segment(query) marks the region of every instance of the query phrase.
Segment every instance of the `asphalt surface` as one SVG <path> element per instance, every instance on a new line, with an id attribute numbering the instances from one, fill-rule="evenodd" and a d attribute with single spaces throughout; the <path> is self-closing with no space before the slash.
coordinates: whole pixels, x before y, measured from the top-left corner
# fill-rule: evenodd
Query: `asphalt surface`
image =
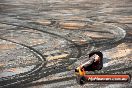
<path id="1" fill-rule="evenodd" d="M 78 66 L 79 63 L 84 60 L 88 58 L 88 53 L 94 50 L 99 50 L 103 52 L 104 56 L 104 68 L 99 73 L 126 74 L 132 74 L 131 53 L 132 49 L 131 42 L 131 38 L 132 30 L 131 32 L 132 16 L 132 4 L 131 0 L 99 0 L 101 1 L 93 0 L 55 0 L 57 1 L 51 0 L 2 0 L 0 3 L 0 53 L 1 51 L 0 59 L 1 63 L 0 64 L 0 88 L 18 88 L 18 86 L 24 88 L 28 87 L 31 88 L 82 88 L 88 87 L 95 88 L 114 88 L 112 87 L 121 88 L 132 88 L 132 83 L 119 84 L 121 83 L 115 84 L 86 84 L 82 86 L 78 85 L 75 80 L 74 71 L 74 67 Z M 69 56 L 62 59 L 54 59 L 52 60 L 46 58 L 50 56 L 53 56 L 53 54 L 46 54 L 58 51 L 62 53 L 67 52 Z M 26 69 L 25 71 L 17 72 L 18 67 Z M 27 66 L 32 66 L 34 67 L 27 70 Z M 75 58 L 77 59 L 70 59 Z"/>

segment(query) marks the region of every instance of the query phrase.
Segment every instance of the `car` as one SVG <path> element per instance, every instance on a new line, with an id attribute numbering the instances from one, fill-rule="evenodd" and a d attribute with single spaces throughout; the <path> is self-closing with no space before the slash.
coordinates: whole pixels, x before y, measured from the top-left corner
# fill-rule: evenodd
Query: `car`
<path id="1" fill-rule="evenodd" d="M 77 67 L 75 69 L 76 80 L 78 84 L 82 85 L 83 83 L 84 85 L 87 79 L 84 77 L 87 76 L 89 75 L 85 73 L 88 73 L 90 71 L 94 71 L 92 72 L 97 71 L 98 71 L 102 69 L 103 65 L 103 55 L 101 51 L 94 51 L 90 53 L 88 59 L 88 60 L 81 64 Z"/>

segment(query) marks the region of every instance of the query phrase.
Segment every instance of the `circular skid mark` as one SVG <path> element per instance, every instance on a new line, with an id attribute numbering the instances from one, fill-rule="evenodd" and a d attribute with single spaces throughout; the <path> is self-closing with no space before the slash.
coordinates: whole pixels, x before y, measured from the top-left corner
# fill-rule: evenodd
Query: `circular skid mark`
<path id="1" fill-rule="evenodd" d="M 45 32 L 50 34 L 53 34 L 55 36 L 61 37 L 71 42 L 71 40 L 66 39 L 65 37 L 63 37 L 54 33 L 53 31 L 47 32 L 47 31 L 42 30 L 43 26 L 40 26 L 41 28 L 40 29 L 37 29 L 38 31 L 40 31 L 40 32 Z M 17 25 L 15 24 L 15 26 L 25 27 L 25 28 L 28 27 L 28 28 L 32 28 L 35 27 L 35 25 L 37 26 L 37 24 L 34 25 L 34 24 L 32 24 L 33 27 L 30 27 L 26 25 L 26 26 L 24 26 L 23 25 L 21 26 L 21 25 Z M 57 70 L 56 71 L 54 71 L 53 72 L 48 69 L 50 72 L 45 72 L 49 74 L 52 74 L 58 72 Z M 44 76 L 44 74 L 41 74 L 40 77 L 37 78 L 34 78 L 35 81 L 35 80 Z M 108 43 L 109 42 L 103 41 L 103 43 Z M 73 44 L 77 44 L 72 41 Z M 62 69 L 62 71 L 64 71 L 64 69 Z M 27 79 L 25 79 L 25 82 L 26 80 L 28 81 Z M 13 25 L 9 23 L 10 25 Z M 36 30 L 35 28 L 34 30 Z M 114 40 L 113 42 L 115 42 Z M 68 65 L 66 65 L 67 67 Z M 43 75 L 43 76 L 41 76 L 41 75 Z M 97 42 L 100 43 L 100 42 Z M 60 72 L 61 70 L 59 71 Z M 112 32 L 113 33 L 113 31 Z M 95 44 L 97 44 L 95 43 Z M 36 74 L 38 74 L 36 73 Z M 14 24 L 13 24 L 14 25 Z M 30 24 L 31 25 L 31 24 Z M 115 32 L 114 32 L 115 33 Z M 51 68 L 52 69 L 52 68 Z M 44 70 L 45 71 L 45 70 Z M 66 70 L 65 70 L 66 71 Z M 41 73 L 41 72 L 40 72 Z M 33 81 L 33 80 L 32 80 Z"/>
<path id="2" fill-rule="evenodd" d="M 114 6 L 114 8 L 116 7 L 122 7 L 122 4 L 120 4 L 120 0 L 117 4 L 116 2 L 117 6 L 115 5 L 115 2 L 110 2 L 110 3 L 106 1 L 106 2 L 99 1 L 95 3 L 93 0 L 93 2 L 85 0 L 78 0 L 76 3 L 76 0 L 69 1 L 69 0 L 64 1 L 62 0 L 51 0 L 46 2 L 39 2 L 36 0 L 28 0 L 30 1 L 21 0 L 15 1 L 17 0 L 14 0 L 9 2 L 12 4 L 24 5 L 22 7 L 22 8 L 14 9 L 12 9 L 13 13 L 4 13 L 9 15 L 7 16 L 12 16 L 15 18 L 25 18 L 29 19 L 36 18 L 34 19 L 41 18 L 45 18 L 49 17 L 62 19 L 72 19 L 71 16 L 73 17 L 75 16 L 89 17 L 90 19 L 97 20 L 96 17 L 101 17 L 99 20 L 101 19 L 102 21 L 102 16 L 104 15 L 106 18 L 106 20 L 110 18 L 109 17 L 113 18 L 113 17 L 111 14 L 112 12 L 111 13 L 113 7 L 111 9 L 111 6 Z M 107 47 L 114 43 L 118 42 L 119 39 L 120 41 L 123 37 L 123 36 L 121 37 L 117 34 L 113 32 L 110 33 L 116 35 L 115 38 L 119 37 L 118 38 L 117 40 L 111 40 L 107 42 L 106 43 L 107 39 L 103 41 L 103 39 L 102 38 L 101 41 L 96 41 L 99 40 L 101 39 L 99 38 L 98 39 L 93 41 L 92 44 L 93 45 L 100 45 L 102 48 L 102 45 Z M 44 85 L 44 87 L 67 87 L 75 87 L 72 85 L 76 85 L 75 82 L 71 81 L 70 81 L 71 83 L 70 84 L 67 80 L 68 83 L 65 82 L 61 84 L 61 82 L 56 85 L 53 80 L 53 84 L 49 86 Z M 60 23 L 56 21 L 52 23 L 44 21 L 42 24 L 44 26 L 49 26 L 45 28 L 53 27 L 53 29 L 59 28 L 60 27 L 56 24 Z M 125 11 L 124 6 L 124 5 L 126 6 L 123 1 L 123 11 L 124 11 L 123 15 L 128 13 L 128 9 Z M 120 18 L 122 17 L 114 17 L 114 18 L 119 18 L 119 21 L 126 23 L 130 23 L 130 21 L 128 22 L 127 20 L 127 22 L 121 19 L 120 21 Z M 73 29 L 77 29 L 80 27 L 70 27 L 73 31 Z M 81 57 L 82 56 L 84 55 L 88 52 L 82 52 Z M 94 29 L 96 25 L 90 27 Z M 15 17 L 18 15 L 16 15 L 17 13 L 20 17 Z M 100 85 L 96 85 L 93 87 L 97 87 Z M 29 77 L 29 79 L 33 80 L 34 79 Z M 116 68 L 116 65 L 113 67 L 111 68 Z M 127 4 L 127 7 L 129 7 L 129 4 Z M 108 12 L 108 14 L 104 14 L 106 12 Z M 94 38 L 94 34 L 92 38 L 93 40 Z M 86 87 L 91 86 L 89 85 L 87 86 L 83 86 Z M 76 23 L 77 21 L 78 18 L 76 18 Z M 85 50 L 81 48 L 82 51 Z M 109 7 L 105 9 L 104 8 L 106 7 Z M 61 32 L 57 33 L 59 34 L 60 33 L 61 35 Z M 82 27 L 82 29 L 84 28 L 86 27 Z M 120 8 L 117 8 L 117 9 L 118 10 Z M 99 12 L 97 12 L 98 10 L 99 9 Z M 40 78 L 43 77 L 42 75 Z M 106 11 L 107 9 L 109 11 Z M 110 68 L 109 65 L 108 68 Z M 52 66 L 51 69 L 53 69 Z M 117 13 L 120 11 L 116 12 Z M 47 15 L 49 16 L 44 16 Z M 19 19 L 22 20 L 24 19 Z M 27 21 L 29 20 L 24 20 Z M 108 70 L 110 69 L 105 69 Z M 81 86 L 76 86 L 79 87 Z M 7 3 L 9 3 L 8 1 Z M 97 8 L 98 6 L 99 8 Z M 100 9 L 104 9 L 102 10 Z M 110 13 L 109 12 L 110 9 Z M 120 15 L 119 13 L 118 15 Z M 42 30 L 44 30 L 43 28 Z M 61 30 L 63 30 L 62 28 Z M 89 31 L 91 31 L 90 29 Z M 118 31 L 116 32 L 118 33 Z M 103 37 L 102 35 L 101 37 Z M 80 45 L 82 45 L 81 43 Z M 86 51 L 88 51 L 87 49 Z M 44 73 L 43 71 L 42 73 Z M 58 79 L 57 81 L 59 81 Z M 100 6 L 102 7 L 99 7 Z M 23 8 L 24 7 L 24 10 Z M 50 12 L 51 11 L 53 12 Z M 16 22 L 17 24 L 17 21 Z M 105 44 L 107 45 L 104 45 Z M 60 83 L 60 86 L 59 85 Z"/>
<path id="3" fill-rule="evenodd" d="M 20 79 L 26 77 L 26 76 L 34 73 L 39 71 L 39 70 L 43 68 L 41 67 L 45 64 L 40 63 L 42 64 L 37 65 L 32 69 L 26 72 L 19 74 L 11 76 L 3 77 L 1 78 L 1 82 L 2 84 L 0 86 L 2 87 L 6 86 L 10 86 L 11 84 L 9 80 L 12 79 L 12 82 L 16 81 L 16 80 L 13 79 L 18 79 L 19 78 Z M 9 40 L 2 38 L 0 38 L 2 40 L 4 40 L 9 42 L 14 43 L 29 49 L 39 60 L 44 61 L 45 59 L 40 53 L 33 48 L 23 44 L 19 43 Z M 15 82 L 15 83 L 16 83 L 17 82 Z"/>
<path id="4" fill-rule="evenodd" d="M 77 42 L 71 40 L 71 38 L 68 38 L 64 35 L 62 35 L 64 31 L 62 32 L 60 31 L 61 27 L 64 28 L 64 27 L 68 27 L 70 29 L 78 29 L 86 27 L 86 25 L 85 24 L 71 23 L 64 23 L 58 24 L 57 22 L 53 22 L 53 23 L 50 21 L 39 22 L 40 24 L 37 24 L 31 21 L 27 22 L 21 21 L 17 21 L 17 24 L 16 22 L 14 23 L 15 22 L 10 23 L 11 21 L 8 23 L 8 20 L 7 23 L 5 22 L 2 23 L 7 24 L 21 27 L 26 28 L 32 29 L 38 31 L 46 33 L 56 37 L 60 37 L 65 40 L 68 41 L 75 46 L 76 49 L 77 47 L 77 53 L 78 53 L 76 57 L 80 57 L 82 54 L 81 55 L 81 51 L 78 47 L 82 44 L 75 43 Z M 28 77 L 24 80 L 22 82 L 29 82 L 35 80 L 36 80 L 45 76 L 48 76 L 49 74 L 51 74 L 57 73 L 62 71 L 66 71 L 67 70 L 63 68 L 67 67 L 69 65 L 71 65 L 69 64 L 71 63 L 67 64 L 61 69 L 62 66 L 60 64 L 57 68 L 58 69 L 53 70 L 54 66 L 51 66 L 51 68 L 44 69 L 39 73 L 40 72 L 30 75 L 32 76 L 26 76 Z M 95 41 L 89 42 L 91 43 L 86 42 L 86 44 L 93 44 L 91 45 L 98 44 L 106 44 L 106 45 L 110 43 L 114 43 L 122 39 L 123 37 L 124 39 L 125 31 L 123 34 L 122 31 L 120 28 L 113 26 L 112 30 L 109 31 L 109 29 L 104 30 L 107 31 L 112 34 L 115 35 L 114 38 L 110 40 L 110 39 L 103 40 L 99 41 Z M 33 78 L 31 77 L 36 75 L 40 75 L 37 77 L 35 77 Z M 59 29 L 59 31 L 55 31 L 56 27 L 59 27 L 56 29 Z M 113 29 L 113 28 L 120 29 L 116 31 L 114 30 Z M 99 24 L 94 24 L 94 26 L 99 26 Z M 19 81 L 18 84 L 21 83 L 21 81 Z M 73 35 L 74 33 L 76 31 L 73 31 Z M 102 25 L 106 25 L 108 24 L 104 24 Z M 44 72 L 47 73 L 45 74 L 44 75 Z M 43 25 L 40 25 L 41 23 Z M 85 30 L 88 31 L 90 30 Z M 68 29 L 67 31 L 69 31 Z M 56 66 L 54 67 L 56 68 Z M 70 31 L 71 33 L 71 30 Z M 47 75 L 46 74 L 48 74 L 48 75 Z"/>
<path id="5" fill-rule="evenodd" d="M 7 81 L 10 81 L 8 79 L 5 79 L 3 78 L 4 80 L 2 81 L 3 84 L 2 84 L 2 87 L 8 87 L 8 86 L 11 86 L 11 85 L 14 86 L 15 84 L 18 84 L 22 82 L 24 82 L 24 83 L 28 81 L 32 81 L 37 78 L 36 78 L 29 79 L 29 75 L 30 75 L 30 77 L 33 77 L 33 76 L 38 75 L 38 72 L 39 72 L 38 70 L 40 70 L 40 69 L 38 69 L 38 68 L 34 69 L 36 73 L 33 73 L 31 72 L 30 74 L 29 73 L 25 73 L 26 74 L 26 76 L 24 76 L 22 74 L 20 74 L 21 75 L 20 77 L 14 77 L 14 79 L 13 80 L 11 80 L 12 81 L 12 83 L 8 82 Z M 22 45 L 31 49 L 31 51 L 34 51 L 40 54 L 41 57 L 41 54 L 31 47 L 30 47 L 23 44 L 17 43 L 18 44 Z M 16 42 L 10 40 L 7 40 L 7 39 L 3 39 L 7 41 L 10 41 L 10 42 L 16 43 Z M 23 77 L 25 78 L 26 77 L 27 79 L 20 81 L 21 79 L 23 79 Z M 19 81 L 18 82 L 15 82 L 15 80 L 18 80 L 19 79 Z M 43 63 L 42 63 L 41 67 L 42 67 Z M 42 58 L 43 58 L 43 55 L 42 55 Z M 64 71 L 63 69 L 62 71 Z M 49 71 L 52 72 L 52 71 Z M 6 84 L 5 84 L 6 81 Z M 20 78 L 20 77 L 22 77 Z M 32 49 L 33 49 L 33 50 Z M 38 69 L 38 70 L 37 70 Z M 61 71 L 61 70 L 60 70 Z M 56 71 L 55 72 L 56 72 Z M 57 71 L 58 72 L 58 71 Z M 39 77 L 38 77 L 39 78 Z M 13 80 L 14 80 L 14 81 Z M 5 85 L 4 85 L 5 84 Z"/>
<path id="6" fill-rule="evenodd" d="M 52 30 L 45 30 L 45 26 L 41 25 L 33 24 L 32 22 L 26 23 L 27 22 L 23 23 L 24 22 L 20 23 L 22 22 L 19 23 L 19 21 L 16 25 L 16 23 L 12 23 L 8 22 L 10 23 L 5 22 L 1 22 L 1 23 L 9 25 L 18 26 L 20 27 L 32 29 L 40 32 L 46 33 L 53 36 L 54 37 L 60 38 L 65 40 L 69 42 L 76 48 L 78 52 L 78 56 L 76 57 L 80 57 L 81 53 L 80 48 L 79 49 L 78 44 L 75 43 L 69 39 L 64 36 L 60 35 L 60 33 Z M 46 28 L 47 28 L 47 27 L 46 26 Z"/>

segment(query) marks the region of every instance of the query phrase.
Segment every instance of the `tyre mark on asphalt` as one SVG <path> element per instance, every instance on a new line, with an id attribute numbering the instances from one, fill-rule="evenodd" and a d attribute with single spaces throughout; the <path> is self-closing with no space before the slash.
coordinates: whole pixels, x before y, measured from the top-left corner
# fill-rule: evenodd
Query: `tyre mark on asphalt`
<path id="1" fill-rule="evenodd" d="M 43 84 L 47 84 L 54 83 L 58 82 L 71 80 L 75 78 L 75 76 L 71 76 L 73 77 L 68 77 L 60 79 L 59 79 L 48 81 L 44 82 L 46 81 L 42 82 L 38 82 L 33 84 L 28 84 L 31 85 L 35 85 L 39 84 L 37 85 Z M 131 67 L 127 67 L 129 68 L 123 68 L 109 71 L 104 72 L 107 73 L 119 72 L 125 69 L 126 70 L 131 70 Z M 120 31 L 124 33 L 121 34 L 120 32 L 121 36 L 120 34 L 121 37 L 116 37 L 119 38 L 115 41 L 113 42 L 116 42 L 124 38 L 126 34 L 123 29 L 119 29 L 118 31 L 122 30 Z M 104 42 L 107 44 L 110 42 L 108 41 L 109 42 Z M 112 39 L 111 41 L 113 41 Z M 104 73 L 103 71 L 102 73 Z M 122 37 L 122 35 L 123 35 L 123 36 Z M 73 72 L 73 74 L 74 74 L 74 73 Z"/>
<path id="2" fill-rule="evenodd" d="M 29 75 L 34 73 L 37 72 L 42 69 L 45 64 L 46 63 L 41 63 L 37 65 L 34 67 L 34 68 L 27 72 L 21 73 L 16 75 L 10 76 L 7 77 L 9 78 L 5 77 L 0 78 L 0 87 L 1 87 L 6 84 L 10 82 L 10 80 L 15 81 L 18 79 L 22 79 Z M 14 41 L 9 40 L 4 38 L 0 38 L 2 40 L 3 40 L 17 44 L 27 48 L 39 59 L 39 61 L 45 62 L 43 61 L 46 60 L 44 56 L 39 52 L 33 48 L 24 44 L 18 43 Z M 15 79 L 15 80 L 12 79 L 16 78 Z M 11 77 L 11 78 L 10 79 L 10 77 Z"/>
<path id="3" fill-rule="evenodd" d="M 6 80 L 2 81 L 2 84 L 6 83 L 6 85 L 2 85 L 2 87 L 8 87 L 12 85 L 13 85 L 13 86 L 17 84 L 20 83 L 24 82 L 25 84 L 24 80 L 25 81 L 27 80 L 25 79 L 20 81 L 18 82 L 19 81 L 17 80 L 18 81 L 17 82 L 16 82 L 11 83 L 7 84 L 7 80 L 9 83 L 11 81 L 9 80 L 6 79 Z M 15 43 L 29 48 L 33 50 L 41 55 L 42 55 L 43 58 L 43 55 L 33 48 L 25 45 L 23 44 L 18 43 L 13 41 L 2 38 L 1 39 L 12 42 L 13 43 Z M 38 72 L 36 71 L 36 73 L 32 74 L 34 73 L 30 74 L 30 75 L 30 78 L 36 75 L 33 74 L 38 74 L 39 70 Z M 52 33 L 47 33 L 49 34 L 63 38 L 63 37 L 56 35 Z M 30 28 L 28 27 L 26 27 L 18 25 L 14 25 L 12 26 L 17 26 L 26 28 Z M 22 79 L 24 78 L 19 75 L 18 77 L 17 75 L 18 79 L 17 77 L 18 80 L 19 79 L 20 80 L 20 77 L 22 78 L 21 79 Z M 29 79 L 26 77 L 29 77 L 29 75 L 28 75 L 24 77 L 25 78 L 27 78 L 27 79 L 28 81 Z M 11 25 L 13 24 L 1 23 L 4 24 Z M 64 39 L 66 40 L 71 42 L 71 41 L 65 38 Z M 16 76 L 15 77 L 14 82 L 16 79 Z M 81 55 L 77 56 L 77 57 L 81 57 L 79 56 Z M 12 81 L 13 81 L 13 79 L 10 80 Z M 45 31 L 40 31 L 43 32 Z M 30 82 L 32 81 L 31 79 Z M 80 52 L 79 54 L 81 54 Z M 43 64 L 45 64 L 44 62 Z M 55 70 L 54 72 L 56 72 Z M 27 74 L 29 74 L 28 72 Z M 34 28 L 34 30 L 35 30 L 35 29 Z M 61 67 L 62 67 L 62 66 L 61 65 Z M 48 68 L 48 70 L 49 70 L 49 69 Z M 5 83 L 5 81 L 6 81 L 6 82 Z"/>
<path id="4" fill-rule="evenodd" d="M 112 39 L 102 40 L 99 41 L 93 40 L 87 43 L 80 45 L 79 45 L 71 40 L 69 41 L 71 42 L 77 46 L 78 47 L 90 44 L 92 46 L 106 44 L 104 45 L 111 44 L 112 44 L 124 38 L 126 34 L 126 31 L 125 31 L 121 28 L 115 25 L 109 24 L 103 24 L 106 25 L 111 26 L 117 29 L 115 30 L 116 29 L 112 29 L 104 30 L 110 33 L 115 35 Z M 35 22 L 31 22 L 32 23 L 35 25 L 30 24 L 30 23 L 30 21 L 28 26 L 31 25 L 29 26 L 33 26 L 34 29 L 37 25 L 40 29 L 38 30 L 43 31 L 57 35 L 63 37 L 64 39 L 66 38 L 58 34 L 53 33 L 50 31 L 48 32 L 47 30 L 43 30 L 43 28 L 51 28 L 48 26 L 44 26 L 40 24 Z M 89 31 L 88 29 L 87 31 Z M 118 36 L 117 34 L 118 32 Z"/>
<path id="5" fill-rule="evenodd" d="M 58 35 L 54 33 L 49 32 L 41 29 L 27 26 L 23 25 L 13 24 L 4 22 L 0 22 L 1 24 L 5 24 L 14 26 L 18 26 L 23 28 L 27 28 L 39 31 L 43 33 L 45 33 L 58 37 L 63 39 L 66 40 L 71 43 L 77 48 L 78 52 L 78 53 L 76 57 L 77 58 L 79 58 L 81 55 L 81 51 L 78 44 L 77 44 L 71 40 L 64 37 L 60 35 Z"/>
<path id="6" fill-rule="evenodd" d="M 38 30 L 38 29 L 35 28 L 35 29 L 31 27 L 27 27 L 20 25 L 13 24 L 7 23 L 3 22 L 5 23 L 1 22 L 4 24 L 13 25 L 14 26 L 18 26 L 26 28 L 30 28 L 36 30 Z M 68 42 L 69 40 L 64 37 L 63 37 L 59 35 L 57 35 L 53 33 L 48 32 L 43 30 L 39 30 L 40 31 L 43 32 L 56 36 L 61 37 L 67 40 Z M 91 42 L 93 43 L 100 44 L 100 42 L 96 43 L 98 42 Z M 105 41 L 106 42 L 104 42 L 103 40 L 103 43 L 107 43 L 105 44 L 110 43 Z M 57 69 L 55 69 L 55 73 L 56 71 Z M 70 42 L 72 42 L 71 39 Z M 58 69 L 59 71 L 60 69 L 61 68 Z M 73 43 L 76 45 L 74 42 Z M 58 81 L 57 79 L 56 81 Z M 112 41 L 113 41 L 113 40 L 112 39 Z M 101 44 L 102 44 L 102 43 L 101 42 Z M 61 67 L 61 66 L 60 65 L 60 67 Z M 52 68 L 51 67 L 51 69 L 52 69 Z M 62 67 L 62 69 L 63 69 L 63 68 Z M 46 71 L 46 73 L 47 73 L 47 72 Z M 50 73 L 51 73 L 51 72 L 50 71 Z M 54 72 L 53 71 L 53 73 L 54 73 Z M 48 76 L 48 75 L 47 74 L 47 76 Z M 41 78 L 41 77 L 40 76 L 40 78 Z M 37 77 L 37 79 L 38 79 L 38 78 Z"/>

